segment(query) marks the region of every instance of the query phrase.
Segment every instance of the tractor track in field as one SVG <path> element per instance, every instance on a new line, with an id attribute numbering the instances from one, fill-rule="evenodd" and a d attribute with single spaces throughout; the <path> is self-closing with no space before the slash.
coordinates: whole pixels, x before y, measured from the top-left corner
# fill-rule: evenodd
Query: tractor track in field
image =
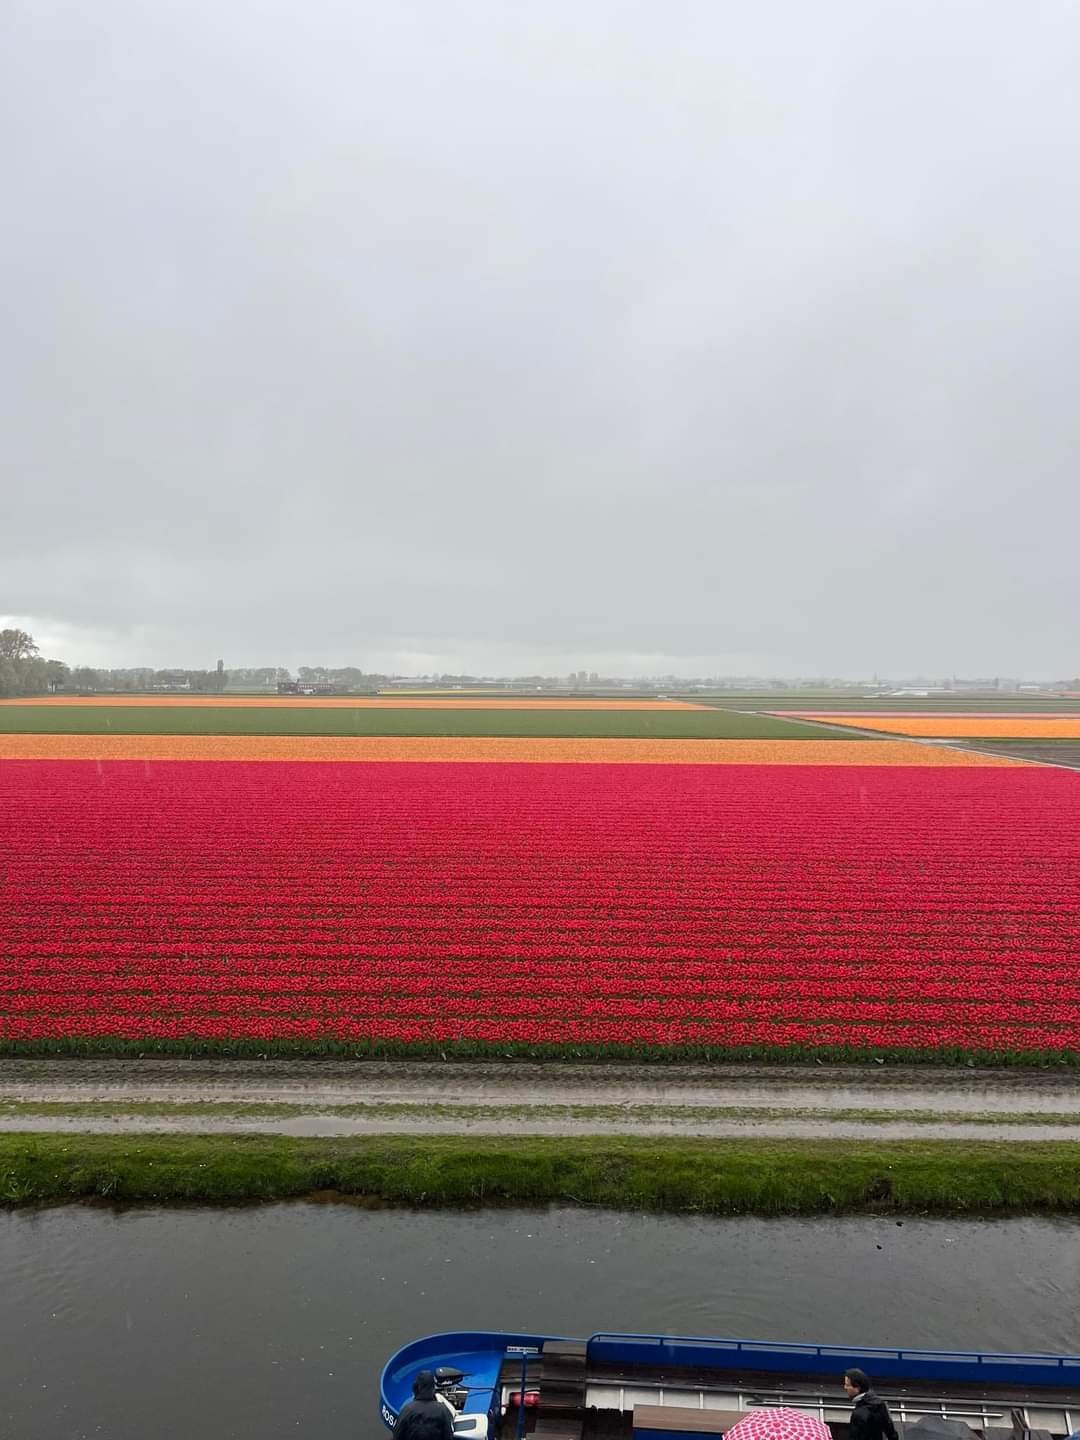
<path id="1" fill-rule="evenodd" d="M 788 1139 L 1035 1140 L 1080 1139 L 1080 1072 L 1073 1068 L 1000 1070 L 889 1066 L 653 1066 L 421 1061 L 93 1059 L 0 1059 L 0 1132 L 107 1133 L 250 1133 L 304 1136 L 350 1136 L 383 1134 L 570 1135 Z"/>

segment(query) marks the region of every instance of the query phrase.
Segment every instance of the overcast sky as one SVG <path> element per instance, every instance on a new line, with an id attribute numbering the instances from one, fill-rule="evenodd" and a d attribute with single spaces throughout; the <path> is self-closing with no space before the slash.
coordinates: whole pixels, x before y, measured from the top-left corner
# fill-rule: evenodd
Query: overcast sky
<path id="1" fill-rule="evenodd" d="M 0 10 L 0 273 L 1 615 L 20 618 L 48 651 L 77 664 L 336 664 L 395 670 L 999 674 L 1072 677 L 1080 668 L 1080 12 L 1077 0 L 705 0 L 490 0 L 231 0 L 5 0 Z"/>

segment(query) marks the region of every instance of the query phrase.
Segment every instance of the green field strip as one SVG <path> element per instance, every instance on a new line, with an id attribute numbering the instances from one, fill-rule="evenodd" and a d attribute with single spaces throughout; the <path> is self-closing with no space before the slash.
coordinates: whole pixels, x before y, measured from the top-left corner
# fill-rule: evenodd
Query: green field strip
<path id="1" fill-rule="evenodd" d="M 14 1207 L 97 1199 L 119 1204 L 249 1203 L 308 1197 L 350 1198 L 359 1203 L 437 1207 L 566 1204 L 677 1213 L 757 1214 L 1077 1212 L 1080 1208 L 1080 1146 L 1077 1142 L 895 1141 L 696 1140 L 649 1137 L 395 1136 L 301 1139 L 272 1136 L 12 1134 L 0 1135 L 0 1206 Z"/>
<path id="2" fill-rule="evenodd" d="M 826 733 L 820 725 L 721 710 L 619 711 L 472 709 L 392 709 L 303 706 L 282 707 L 120 706 L 0 706 L 0 733 L 159 735 L 215 735 L 451 737 L 750 739 L 823 739 Z M 865 738 L 836 732 L 830 738 Z"/>

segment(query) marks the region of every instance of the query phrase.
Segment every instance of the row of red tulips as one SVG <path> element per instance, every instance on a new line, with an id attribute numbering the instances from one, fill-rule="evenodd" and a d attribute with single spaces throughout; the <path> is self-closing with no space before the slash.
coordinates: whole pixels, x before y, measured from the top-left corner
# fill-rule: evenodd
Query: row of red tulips
<path id="1" fill-rule="evenodd" d="M 522 1046 L 853 1047 L 988 1051 L 1076 1050 L 1080 1026 L 1080 778 L 1054 770 L 320 764 L 3 762 L 0 766 L 0 1043 L 55 1039 L 425 1044 L 458 1041 Z"/>
<path id="2" fill-rule="evenodd" d="M 56 965 L 20 973 L 0 972 L 0 991 L 6 1005 L 49 1005 L 53 997 L 70 998 L 76 976 L 81 990 L 97 999 L 108 996 L 154 997 L 155 1003 L 170 1003 L 173 996 L 223 998 L 239 1004 L 246 997 L 263 997 L 271 986 L 274 997 L 332 997 L 335 1004 L 363 1007 L 385 999 L 398 1006 L 407 998 L 415 1007 L 439 1002 L 448 1012 L 468 1003 L 491 1013 L 522 1001 L 536 1009 L 537 981 L 465 974 L 379 977 L 359 975 L 297 975 L 289 964 L 269 961 L 251 976 L 224 973 L 209 975 L 200 967 L 161 967 L 148 963 L 137 971 L 92 971 L 80 966 L 72 973 L 58 973 Z M 818 1002 L 834 1007 L 837 984 L 856 983 L 863 1002 L 887 1001 L 893 1006 L 938 1000 L 955 1005 L 1000 1005 L 996 985 L 1007 984 L 1008 1004 L 1020 1007 L 1028 1019 L 1037 1007 L 1080 1004 L 1080 981 L 1050 979 L 1040 984 L 1000 977 L 993 983 L 958 985 L 949 980 L 901 981 L 888 976 L 849 976 L 827 981 L 792 975 L 762 979 L 732 977 L 711 982 L 690 979 L 669 983 L 636 972 L 607 981 L 590 975 L 543 984 L 545 1014 L 553 1014 L 569 1002 L 601 1000 L 654 1003 L 667 1005 L 706 1002 L 784 1001 L 798 1003 L 805 1013 Z"/>
<path id="3" fill-rule="evenodd" d="M 837 998 L 803 994 L 791 986 L 786 996 L 671 996 L 653 997 L 609 995 L 546 998 L 541 1006 L 534 995 L 449 995 L 394 992 L 380 996 L 335 990 L 298 993 L 278 991 L 271 974 L 264 990 L 209 990 L 196 980 L 181 989 L 148 986 L 112 992 L 101 990 L 78 997 L 79 1008 L 135 1016 L 150 1008 L 156 1013 L 184 1014 L 193 1010 L 237 1017 L 254 1016 L 400 1017 L 404 1008 L 411 1017 L 528 1017 L 554 1024 L 571 1018 L 722 1021 L 754 1018 L 822 1023 L 837 1018 Z M 888 996 L 880 999 L 859 998 L 860 1021 L 881 1025 L 955 1021 L 975 1024 L 1016 1022 L 1026 1025 L 1075 1025 L 1077 999 L 1047 999 L 1017 1004 L 988 997 L 972 1000 L 916 1000 Z M 37 989 L 34 993 L 14 992 L 5 997 L 5 1011 L 10 1015 L 69 1013 L 72 1009 L 72 992 Z"/>
<path id="4" fill-rule="evenodd" d="M 254 1017 L 238 1031 L 234 1017 L 186 1013 L 180 1016 L 87 1014 L 80 1009 L 55 1017 L 12 1018 L 5 1023 L 4 1038 L 9 1041 L 67 1040 L 208 1041 L 227 1043 L 240 1039 L 274 1044 L 279 1041 L 336 1041 L 359 1045 L 387 1043 L 418 1046 L 463 1041 L 481 1042 L 488 1046 L 595 1046 L 637 1050 L 703 1047 L 713 1050 L 756 1048 L 907 1050 L 1047 1053 L 1074 1052 L 1077 1046 L 1075 1030 L 1022 1025 L 980 1025 L 976 1031 L 964 1023 L 866 1025 L 856 1020 L 817 1025 L 801 1022 L 749 1021 L 715 1024 L 696 1022 L 650 1023 L 646 1030 L 633 1021 L 566 1019 L 552 1022 L 495 1018 L 469 1019 L 342 1019 L 330 1027 L 323 1017 Z"/>

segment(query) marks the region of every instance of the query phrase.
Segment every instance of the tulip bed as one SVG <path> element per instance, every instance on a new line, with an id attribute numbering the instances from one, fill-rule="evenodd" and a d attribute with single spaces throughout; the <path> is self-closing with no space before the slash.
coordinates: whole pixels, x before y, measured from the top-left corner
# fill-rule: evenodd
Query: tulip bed
<path id="1" fill-rule="evenodd" d="M 976 738 L 1080 740 L 1080 716 L 1059 714 L 1039 715 L 902 715 L 832 714 L 827 718 L 830 724 L 871 732 L 913 737 L 942 738 Z"/>
<path id="2" fill-rule="evenodd" d="M 4 1048 L 351 1049 L 662 1055 L 891 1054 L 923 1058 L 1076 1058 L 1080 1025 L 1080 779 L 1055 769 L 698 765 L 6 761 L 0 765 L 0 1043 Z"/>

